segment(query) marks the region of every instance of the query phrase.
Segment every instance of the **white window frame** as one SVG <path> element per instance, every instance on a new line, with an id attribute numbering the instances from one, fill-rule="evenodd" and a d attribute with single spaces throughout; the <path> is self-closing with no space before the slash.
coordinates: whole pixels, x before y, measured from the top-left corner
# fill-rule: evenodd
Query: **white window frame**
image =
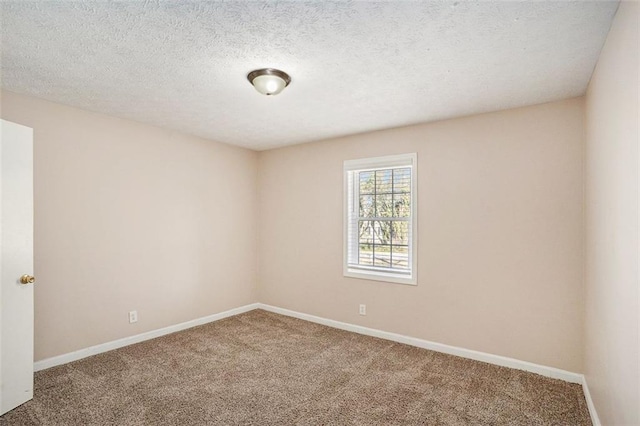
<path id="1" fill-rule="evenodd" d="M 343 236 L 343 276 L 348 277 L 403 284 L 417 285 L 417 238 L 418 234 L 417 223 L 417 153 L 412 153 L 344 161 L 343 173 L 344 191 Z M 357 229 L 349 223 L 350 213 L 358 208 L 358 189 L 356 180 L 349 177 L 355 172 L 392 168 L 411 167 L 411 192 L 410 223 L 411 229 L 409 245 L 409 273 L 396 272 L 368 266 L 357 266 L 349 264 L 349 249 L 351 244 L 351 250 L 358 249 Z M 349 235 L 351 231 L 355 235 Z"/>

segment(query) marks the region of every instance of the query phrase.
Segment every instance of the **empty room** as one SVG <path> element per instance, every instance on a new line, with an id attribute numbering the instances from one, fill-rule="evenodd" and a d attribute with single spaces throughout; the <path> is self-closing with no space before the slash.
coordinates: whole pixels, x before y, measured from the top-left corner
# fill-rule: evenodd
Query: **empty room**
<path id="1" fill-rule="evenodd" d="M 0 277 L 0 425 L 640 425 L 639 141 L 640 3 L 635 1 L 212 1 L 0 0 Z"/>

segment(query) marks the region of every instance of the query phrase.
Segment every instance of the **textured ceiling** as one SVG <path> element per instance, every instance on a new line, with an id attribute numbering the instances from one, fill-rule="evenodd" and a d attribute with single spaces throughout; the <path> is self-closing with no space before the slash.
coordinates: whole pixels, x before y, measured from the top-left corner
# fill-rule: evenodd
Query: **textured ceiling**
<path id="1" fill-rule="evenodd" d="M 326 2 L 275 2 L 39 1 L 1 1 L 1 86 L 8 90 L 259 150 L 331 137 L 557 100 L 584 94 L 617 7 L 618 2 Z M 280 68 L 292 75 L 292 84 L 276 97 L 258 95 L 246 79 L 247 72 L 262 67 Z"/>

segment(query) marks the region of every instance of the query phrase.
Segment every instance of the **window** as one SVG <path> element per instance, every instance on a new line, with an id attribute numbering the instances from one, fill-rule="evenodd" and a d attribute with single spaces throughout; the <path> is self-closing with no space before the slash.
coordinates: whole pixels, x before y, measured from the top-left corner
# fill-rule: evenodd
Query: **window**
<path id="1" fill-rule="evenodd" d="M 407 284 L 416 284 L 416 194 L 416 163 L 417 157 L 416 153 L 357 160 L 344 161 L 345 204 L 344 231 L 344 276 Z"/>

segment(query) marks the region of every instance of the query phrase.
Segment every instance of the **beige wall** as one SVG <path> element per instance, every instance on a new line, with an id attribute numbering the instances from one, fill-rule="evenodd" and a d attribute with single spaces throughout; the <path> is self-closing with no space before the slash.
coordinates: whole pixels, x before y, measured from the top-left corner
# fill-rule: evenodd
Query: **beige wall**
<path id="1" fill-rule="evenodd" d="M 259 155 L 259 298 L 261 302 L 341 321 L 575 371 L 582 372 L 583 300 L 583 173 L 583 98 L 330 140 L 263 152 Z M 344 160 L 410 152 L 418 153 L 419 231 L 418 286 L 410 286 L 342 277 L 343 251 L 343 200 L 342 169 Z M 358 316 L 359 303 L 367 303 L 367 316 Z"/>
<path id="2" fill-rule="evenodd" d="M 216 313 L 256 301 L 256 243 L 257 153 L 129 121 L 92 113 L 3 91 L 1 117 L 34 128 L 35 225 L 35 359 L 39 360 L 105 342 Z M 128 324 L 128 310 L 138 310 L 139 323 Z"/>
<path id="3" fill-rule="evenodd" d="M 638 103 L 639 92 L 638 69 L 639 57 L 639 3 L 622 2 L 619 9 L 589 86 L 586 98 L 586 154 L 585 169 L 586 191 L 586 308 L 585 375 L 600 419 L 604 425 L 640 425 L 639 327 L 638 222 L 638 146 L 640 113 Z"/>

